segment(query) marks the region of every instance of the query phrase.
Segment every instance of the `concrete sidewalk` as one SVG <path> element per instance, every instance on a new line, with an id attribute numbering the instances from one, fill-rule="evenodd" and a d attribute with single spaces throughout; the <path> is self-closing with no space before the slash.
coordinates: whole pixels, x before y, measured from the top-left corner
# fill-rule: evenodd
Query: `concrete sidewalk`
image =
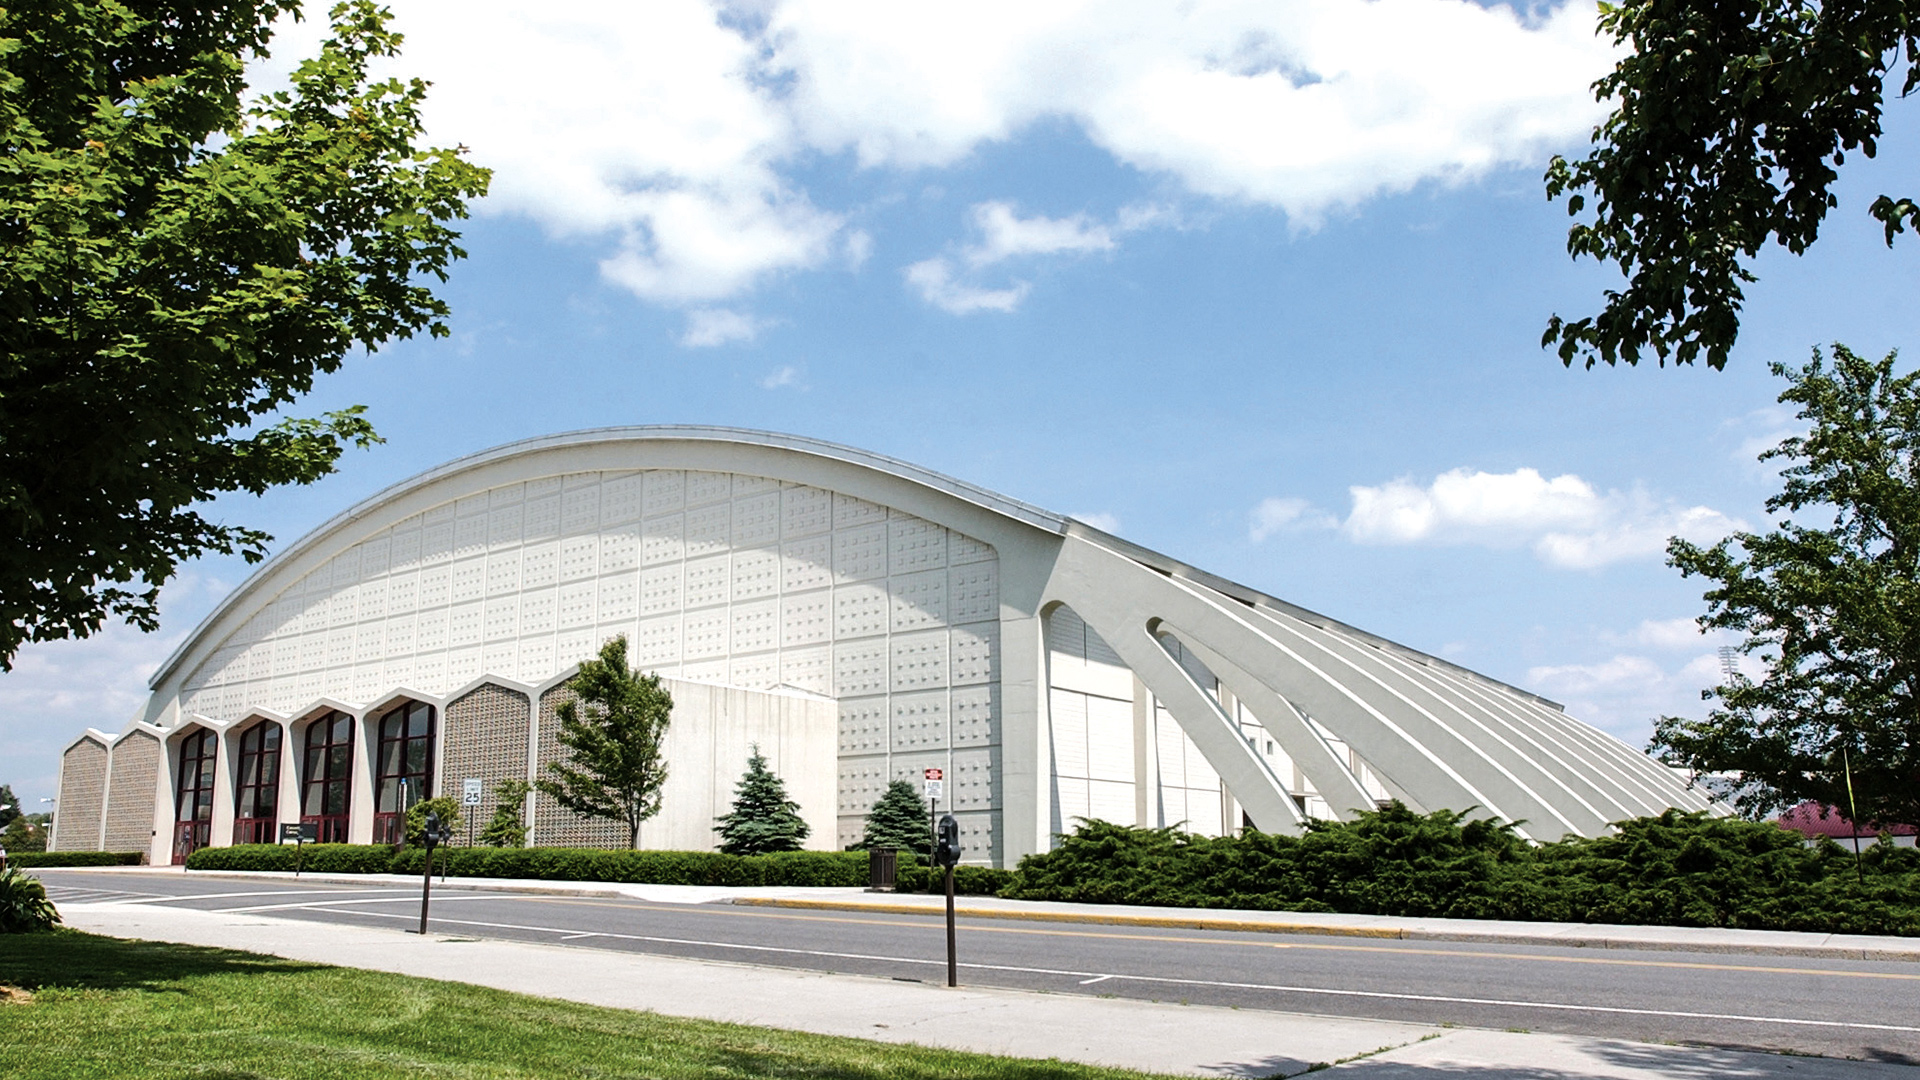
<path id="1" fill-rule="evenodd" d="M 573 947 L 455 938 L 126 902 L 68 903 L 61 907 L 68 925 L 94 933 L 247 950 L 301 960 L 443 979 L 577 1002 L 812 1032 L 1035 1058 L 1056 1058 L 1167 1073 L 1210 1076 L 1295 1076 L 1328 1062 L 1346 1080 L 1438 1080 L 1469 1075 L 1484 1080 L 1660 1080 L 1675 1077 L 1822 1080 L 1920 1080 L 1920 1068 L 1584 1038 L 1001 990 L 945 987 L 889 979 L 822 974 Z"/>
<path id="2" fill-rule="evenodd" d="M 1920 961 L 1920 938 L 1728 929 L 1451 919 L 1300 912 L 1203 909 L 1017 901 L 967 895 L 957 899 L 957 910 L 966 917 L 1158 927 L 1595 948 L 1816 957 L 1842 959 Z M 873 893 L 859 888 L 764 887 L 744 888 L 450 877 L 444 885 L 436 876 L 434 888 L 581 896 L 618 896 L 663 903 L 725 902 L 784 907 L 912 913 L 944 912 L 944 897 L 924 894 Z M 215 878 L 293 880 L 290 872 L 192 871 L 171 867 L 98 867 L 73 869 L 108 877 L 149 874 Z M 298 880 L 334 884 L 417 884 L 420 879 L 412 875 L 306 873 Z"/>

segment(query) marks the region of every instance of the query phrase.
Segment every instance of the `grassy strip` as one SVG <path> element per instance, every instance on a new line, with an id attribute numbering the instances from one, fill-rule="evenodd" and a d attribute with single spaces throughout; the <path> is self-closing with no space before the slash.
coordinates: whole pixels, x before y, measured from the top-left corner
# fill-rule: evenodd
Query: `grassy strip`
<path id="1" fill-rule="evenodd" d="M 565 1003 L 454 983 L 297 962 L 227 950 L 122 940 L 63 930 L 55 934 L 10 935 L 0 951 L 0 983 L 32 992 L 31 1002 L 0 1003 L 0 1044 L 6 1075 L 51 1080 L 200 1077 L 209 1080 L 380 1080 L 384 1078 L 674 1078 L 791 1077 L 812 1080 L 871 1080 L 972 1077 L 1012 1080 L 1126 1080 L 1143 1075 L 1123 1070 L 901 1046 Z"/>

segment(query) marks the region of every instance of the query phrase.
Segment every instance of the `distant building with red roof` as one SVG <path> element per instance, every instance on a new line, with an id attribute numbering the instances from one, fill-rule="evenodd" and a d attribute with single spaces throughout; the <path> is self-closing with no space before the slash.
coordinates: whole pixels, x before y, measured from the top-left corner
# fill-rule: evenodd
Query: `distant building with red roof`
<path id="1" fill-rule="evenodd" d="M 1800 833 L 1810 840 L 1829 838 L 1839 841 L 1851 841 L 1857 837 L 1863 841 L 1876 841 L 1883 833 L 1902 846 L 1913 846 L 1920 829 L 1908 824 L 1894 824 L 1877 827 L 1870 825 L 1856 825 L 1836 808 L 1808 800 L 1783 813 L 1775 822 L 1783 828 Z"/>

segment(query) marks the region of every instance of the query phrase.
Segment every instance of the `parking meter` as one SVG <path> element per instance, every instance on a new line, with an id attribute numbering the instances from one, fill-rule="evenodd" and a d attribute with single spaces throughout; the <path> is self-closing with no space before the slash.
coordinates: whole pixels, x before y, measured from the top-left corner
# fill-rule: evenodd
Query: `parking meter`
<path id="1" fill-rule="evenodd" d="M 946 916 L 947 920 L 948 986 L 957 986 L 957 957 L 955 923 L 955 868 L 960 859 L 961 845 L 957 820 L 951 813 L 942 816 L 938 824 L 934 857 L 935 863 L 945 869 Z"/>
<path id="2" fill-rule="evenodd" d="M 934 860 L 937 865 L 950 868 L 956 866 L 960 859 L 961 849 L 958 822 L 952 814 L 946 814 L 939 820 Z"/>
<path id="3" fill-rule="evenodd" d="M 436 812 L 429 811 L 426 815 L 423 830 L 424 834 L 425 850 L 422 900 L 419 933 L 424 936 L 428 929 L 431 877 L 433 866 L 433 852 L 436 845 L 444 843 L 450 830 L 444 827 Z"/>

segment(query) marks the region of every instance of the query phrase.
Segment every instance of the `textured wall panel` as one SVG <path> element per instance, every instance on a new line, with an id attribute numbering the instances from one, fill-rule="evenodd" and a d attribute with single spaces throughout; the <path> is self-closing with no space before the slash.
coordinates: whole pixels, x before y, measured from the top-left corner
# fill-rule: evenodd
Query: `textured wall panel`
<path id="1" fill-rule="evenodd" d="M 624 824 L 596 818 L 586 818 L 565 809 L 547 793 L 536 791 L 529 843 L 544 846 L 566 846 L 620 848 L 627 846 L 627 830 Z M 567 760 L 567 751 L 557 740 L 559 721 L 556 709 L 560 702 L 574 699 L 564 684 L 549 689 L 540 696 L 536 776 L 549 776 L 548 763 Z"/>
<path id="2" fill-rule="evenodd" d="M 148 851 L 156 830 L 154 815 L 156 786 L 159 781 L 163 758 L 160 738 L 144 731 L 134 731 L 123 738 L 112 748 L 106 805 L 105 851 Z"/>
<path id="3" fill-rule="evenodd" d="M 483 779 L 482 802 L 476 807 L 462 807 L 462 812 L 473 825 L 476 839 L 491 819 L 498 803 L 494 791 L 499 781 L 526 778 L 530 701 L 525 694 L 488 682 L 446 705 L 442 722 L 443 758 L 438 785 L 441 793 L 459 793 L 466 778 Z M 463 828 L 454 842 L 465 844 L 468 833 Z"/>
<path id="4" fill-rule="evenodd" d="M 878 583 L 858 583 L 836 587 L 833 597 L 834 621 L 834 639 L 873 637 L 887 633 L 889 622 L 887 593 Z"/>
<path id="5" fill-rule="evenodd" d="M 951 741 L 947 694 L 943 690 L 908 694 L 896 694 L 891 696 L 891 721 L 890 750 L 894 753 L 946 749 Z"/>
<path id="6" fill-rule="evenodd" d="M 55 818 L 51 849 L 62 851 L 99 850 L 103 805 L 106 789 L 109 752 L 105 746 L 90 737 L 80 740 L 62 756 L 60 793 Z"/>

